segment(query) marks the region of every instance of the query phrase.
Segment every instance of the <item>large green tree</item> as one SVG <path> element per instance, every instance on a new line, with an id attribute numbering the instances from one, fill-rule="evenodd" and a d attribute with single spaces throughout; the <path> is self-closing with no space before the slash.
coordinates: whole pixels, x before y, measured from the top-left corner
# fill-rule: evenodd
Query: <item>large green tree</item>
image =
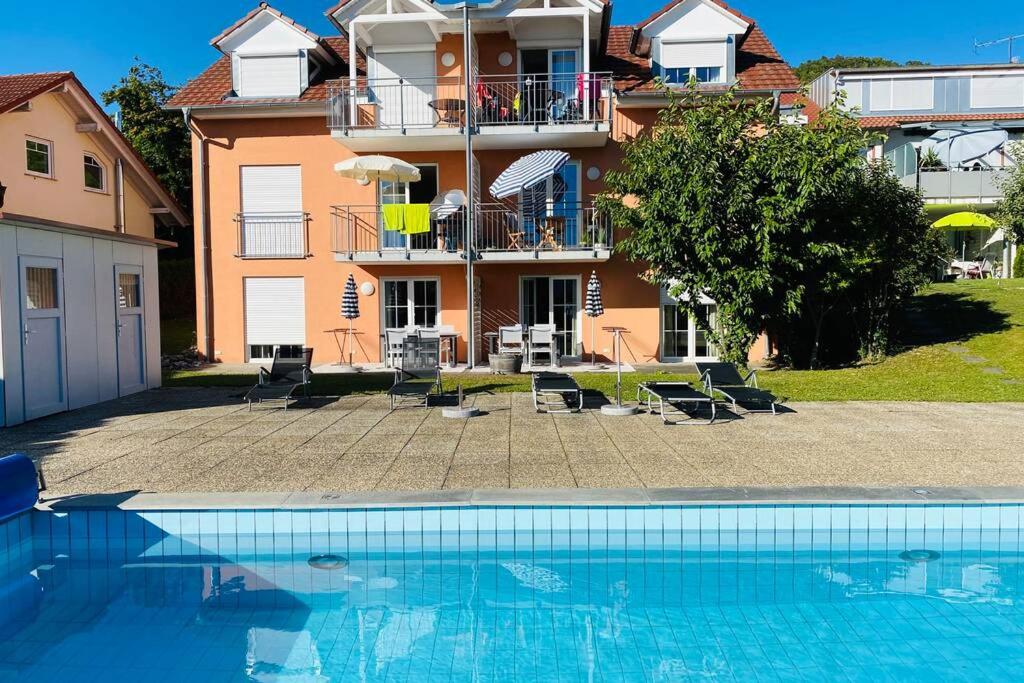
<path id="1" fill-rule="evenodd" d="M 187 210 L 191 205 L 191 146 L 189 133 L 179 112 L 166 110 L 162 108 L 177 90 L 167 83 L 160 70 L 137 59 L 126 75 L 114 86 L 101 94 L 102 102 L 108 106 L 116 103 L 120 113 L 121 130 L 167 189 Z"/>
<path id="2" fill-rule="evenodd" d="M 909 66 L 920 66 L 928 63 L 912 60 L 902 63 L 883 57 L 853 56 L 836 55 L 829 57 L 824 55 L 818 58 L 804 61 L 794 69 L 797 76 L 803 84 L 809 83 L 829 69 L 834 68 L 863 68 Z"/>
<path id="3" fill-rule="evenodd" d="M 718 302 L 719 328 L 710 331 L 725 359 L 743 363 L 752 343 L 766 329 L 792 347 L 791 360 L 798 365 L 819 366 L 823 340 L 832 319 L 848 315 L 867 276 L 880 273 L 876 259 L 886 257 L 885 268 L 905 255 L 892 258 L 876 240 L 887 218 L 910 225 L 908 243 L 919 246 L 921 199 L 912 191 L 904 190 L 885 168 L 867 165 L 862 152 L 870 140 L 851 117 L 834 106 L 823 111 L 812 126 L 794 125 L 777 117 L 770 99 L 738 101 L 735 92 L 709 96 L 692 89 L 665 92 L 669 101 L 651 132 L 625 144 L 623 169 L 607 173 L 607 192 L 597 201 L 627 233 L 620 246 L 631 259 L 647 264 L 649 280 L 669 288 L 688 312 L 707 326 L 704 310 L 695 304 L 703 294 Z M 798 338 L 789 334 L 790 329 L 802 331 Z"/>
<path id="4" fill-rule="evenodd" d="M 1017 163 L 1010 168 L 1000 182 L 1000 189 L 1003 196 L 997 205 L 996 217 L 999 222 L 1009 234 L 1010 238 L 1019 245 L 1024 244 L 1024 163 Z M 1020 162 L 1024 162 L 1024 142 L 1011 143 L 1008 151 L 1009 155 Z"/>

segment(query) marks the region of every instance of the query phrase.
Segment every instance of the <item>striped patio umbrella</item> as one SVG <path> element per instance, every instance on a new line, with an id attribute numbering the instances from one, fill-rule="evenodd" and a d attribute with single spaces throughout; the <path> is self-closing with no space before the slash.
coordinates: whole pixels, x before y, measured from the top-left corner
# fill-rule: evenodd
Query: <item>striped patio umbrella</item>
<path id="1" fill-rule="evenodd" d="M 592 328 L 592 365 L 596 365 L 596 318 L 602 316 L 604 313 L 601 291 L 601 283 L 594 270 L 588 282 L 585 304 L 585 314 L 591 318 Z"/>
<path id="2" fill-rule="evenodd" d="M 550 150 L 545 150 L 530 154 L 519 159 L 501 173 L 489 189 L 491 195 L 496 199 L 503 199 L 520 193 L 550 178 L 560 171 L 569 160 L 570 156 L 567 152 Z"/>
<path id="3" fill-rule="evenodd" d="M 349 332 L 348 337 L 350 364 L 353 365 L 353 349 L 352 345 L 353 341 L 352 321 L 360 317 L 358 295 L 354 276 L 350 273 L 346 282 L 342 297 L 341 310 L 341 316 L 349 321 Z"/>

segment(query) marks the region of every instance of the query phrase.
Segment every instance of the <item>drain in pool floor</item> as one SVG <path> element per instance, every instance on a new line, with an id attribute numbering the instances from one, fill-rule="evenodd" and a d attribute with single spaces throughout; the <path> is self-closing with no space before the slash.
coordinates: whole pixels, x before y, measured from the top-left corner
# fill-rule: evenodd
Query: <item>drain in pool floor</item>
<path id="1" fill-rule="evenodd" d="M 933 550 L 923 549 L 912 549 L 900 553 L 899 558 L 907 562 L 931 562 L 940 558 L 941 554 Z"/>
<path id="2" fill-rule="evenodd" d="M 348 559 L 342 556 L 329 554 L 311 556 L 307 561 L 309 566 L 316 569 L 329 570 L 337 570 L 346 568 L 349 564 Z"/>

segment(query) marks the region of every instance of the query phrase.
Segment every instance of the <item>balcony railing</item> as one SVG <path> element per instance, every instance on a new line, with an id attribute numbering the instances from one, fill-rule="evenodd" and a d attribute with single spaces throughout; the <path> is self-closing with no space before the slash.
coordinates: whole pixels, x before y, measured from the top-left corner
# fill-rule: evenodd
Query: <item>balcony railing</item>
<path id="1" fill-rule="evenodd" d="M 943 169 L 920 169 L 918 186 L 918 175 L 908 175 L 903 178 L 903 183 L 909 187 L 918 187 L 926 200 L 942 200 L 948 203 L 992 201 L 1003 196 L 998 183 L 1008 172 L 1006 168 L 987 168 L 978 170 L 960 169 L 951 170 Z"/>
<path id="2" fill-rule="evenodd" d="M 559 74 L 507 75 L 481 75 L 476 77 L 471 88 L 469 122 L 476 127 L 507 126 L 531 126 L 535 128 L 573 124 L 591 124 L 595 126 L 611 121 L 611 77 L 607 74 L 563 73 Z M 328 83 L 328 124 L 331 129 L 345 133 L 354 130 L 377 130 L 404 133 L 411 129 L 463 129 L 467 122 L 465 81 L 459 76 L 413 79 L 342 79 Z"/>
<path id="3" fill-rule="evenodd" d="M 275 213 L 250 213 L 236 213 L 235 221 L 238 226 L 237 257 L 249 259 L 273 259 L 306 258 L 308 254 L 308 214 L 303 212 Z"/>
<path id="4" fill-rule="evenodd" d="M 532 257 L 541 252 L 572 253 L 610 251 L 613 246 L 613 232 L 610 217 L 590 205 L 579 203 L 559 202 L 537 211 L 527 212 L 520 208 L 498 204 L 481 204 L 476 208 L 473 250 L 484 259 L 488 253 L 521 254 Z M 386 229 L 384 210 L 379 206 L 337 206 L 332 208 L 333 251 L 351 258 L 359 254 L 394 254 L 409 258 L 414 254 L 460 257 L 466 250 L 464 209 L 445 218 L 430 216 L 429 231 L 418 234 L 407 234 Z"/>

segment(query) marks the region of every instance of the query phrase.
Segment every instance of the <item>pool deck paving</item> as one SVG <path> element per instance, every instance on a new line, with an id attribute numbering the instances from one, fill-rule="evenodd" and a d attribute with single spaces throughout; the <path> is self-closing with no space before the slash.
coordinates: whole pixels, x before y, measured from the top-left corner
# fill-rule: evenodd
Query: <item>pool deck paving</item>
<path id="1" fill-rule="evenodd" d="M 236 389 L 161 389 L 0 430 L 0 453 L 23 452 L 35 459 L 45 475 L 49 496 L 124 492 L 195 493 L 349 492 L 575 488 L 588 489 L 759 487 L 955 487 L 1024 485 L 1024 451 L 1019 440 L 1024 404 L 872 402 L 788 404 L 781 415 L 728 413 L 713 425 L 664 425 L 657 416 L 607 417 L 595 405 L 578 414 L 536 414 L 529 394 L 477 394 L 466 397 L 483 415 L 468 420 L 443 418 L 441 408 L 405 408 L 389 413 L 385 395 L 360 395 L 314 399 L 286 410 L 265 405 L 249 411 Z"/>

